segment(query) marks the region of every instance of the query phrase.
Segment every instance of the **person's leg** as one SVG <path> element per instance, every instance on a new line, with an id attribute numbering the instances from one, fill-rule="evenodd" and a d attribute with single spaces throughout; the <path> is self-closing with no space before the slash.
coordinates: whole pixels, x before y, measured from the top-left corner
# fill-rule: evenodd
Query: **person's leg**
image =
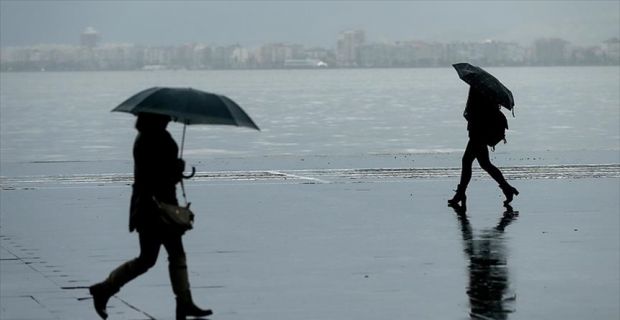
<path id="1" fill-rule="evenodd" d="M 122 286 L 144 273 L 153 266 L 156 262 L 161 244 L 161 240 L 157 235 L 144 232 L 139 232 L 140 246 L 140 253 L 138 257 L 124 263 L 112 271 L 109 275 L 107 279 L 100 283 L 93 285 L 89 289 L 94 301 L 96 311 L 103 319 L 107 318 L 106 306 L 110 297 L 120 290 Z"/>
<path id="2" fill-rule="evenodd" d="M 196 306 L 192 299 L 188 275 L 187 264 L 181 236 L 170 236 L 165 238 L 163 244 L 168 253 L 169 267 L 169 274 L 173 292 L 176 296 L 177 301 L 176 314 L 176 320 L 184 319 L 188 316 L 207 316 L 212 314 L 212 311 L 208 309 L 204 310 Z"/>
<path id="3" fill-rule="evenodd" d="M 140 245 L 140 253 L 138 257 L 126 262 L 111 272 L 106 282 L 115 288 L 119 288 L 142 274 L 155 265 L 159 252 L 161 244 L 161 240 L 158 235 L 146 232 L 139 233 Z"/>
<path id="4" fill-rule="evenodd" d="M 187 273 L 187 268 L 186 257 L 182 242 L 181 236 L 169 236 L 164 239 L 163 244 L 168 254 L 168 260 L 169 264 L 168 266 L 171 284 L 174 294 L 178 296 L 184 292 L 189 291 L 190 287 Z"/>
<path id="5" fill-rule="evenodd" d="M 495 166 L 491 162 L 489 156 L 489 152 L 486 144 L 476 144 L 474 147 L 474 151 L 479 164 L 481 168 L 485 170 L 499 185 L 506 185 L 507 183 L 500 170 Z"/>
<path id="6" fill-rule="evenodd" d="M 475 147 L 475 142 L 470 139 L 467 145 L 462 158 L 462 165 L 461 176 L 459 185 L 465 190 L 470 182 L 472 175 L 472 168 L 473 162 L 476 158 Z"/>
<path id="7" fill-rule="evenodd" d="M 485 170 L 499 185 L 503 192 L 506 197 L 504 204 L 509 204 L 512 200 L 514 196 L 520 193 L 506 181 L 503 175 L 499 169 L 491 163 L 489 156 L 489 152 L 486 144 L 478 144 L 475 148 L 476 157 L 481 168 Z"/>
<path id="8" fill-rule="evenodd" d="M 462 167 L 460 181 L 457 187 L 456 193 L 452 199 L 448 200 L 448 203 L 452 206 L 457 206 L 460 202 L 463 210 L 465 209 L 466 201 L 466 197 L 465 192 L 468 185 L 471 179 L 472 173 L 472 164 L 476 157 L 473 147 L 473 143 L 470 138 L 467 145 L 462 158 Z"/>

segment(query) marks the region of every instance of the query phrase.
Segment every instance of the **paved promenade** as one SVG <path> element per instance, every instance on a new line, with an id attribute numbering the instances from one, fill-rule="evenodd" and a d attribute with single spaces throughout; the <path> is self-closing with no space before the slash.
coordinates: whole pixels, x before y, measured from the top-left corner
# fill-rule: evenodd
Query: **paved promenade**
<path id="1" fill-rule="evenodd" d="M 620 164 L 583 165 L 511 165 L 503 168 L 509 180 L 522 192 L 514 201 L 514 213 L 505 214 L 498 187 L 478 170 L 468 191 L 468 216 L 460 216 L 445 204 L 458 180 L 458 167 L 436 167 L 374 166 L 370 163 L 347 164 L 334 160 L 327 169 L 276 164 L 228 170 L 225 163 L 215 164 L 186 184 L 197 218 L 195 228 L 184 237 L 195 302 L 216 312 L 210 319 L 294 320 L 313 319 L 355 320 L 398 319 L 468 319 L 471 315 L 499 319 L 617 319 L 620 314 Z M 116 170 L 77 170 L 73 173 L 52 164 L 40 172 L 4 175 L 1 182 L 0 265 L 0 319 L 97 319 L 86 286 L 103 279 L 114 267 L 138 254 L 137 236 L 127 232 L 127 208 L 130 192 L 131 174 Z M 163 250 L 155 268 L 124 287 L 109 303 L 110 319 L 174 319 L 174 298 L 168 281 L 166 256 Z M 86 167 L 99 164 L 77 164 Z"/>

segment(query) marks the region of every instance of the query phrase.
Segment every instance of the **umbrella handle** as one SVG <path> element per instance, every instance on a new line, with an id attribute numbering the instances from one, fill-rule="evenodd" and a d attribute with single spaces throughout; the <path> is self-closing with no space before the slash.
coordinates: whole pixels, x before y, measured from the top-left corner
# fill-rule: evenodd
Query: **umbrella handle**
<path id="1" fill-rule="evenodd" d="M 193 165 L 192 168 L 191 174 L 188 175 L 182 174 L 182 177 L 185 179 L 189 179 L 193 177 L 195 175 L 196 171 L 195 167 Z"/>

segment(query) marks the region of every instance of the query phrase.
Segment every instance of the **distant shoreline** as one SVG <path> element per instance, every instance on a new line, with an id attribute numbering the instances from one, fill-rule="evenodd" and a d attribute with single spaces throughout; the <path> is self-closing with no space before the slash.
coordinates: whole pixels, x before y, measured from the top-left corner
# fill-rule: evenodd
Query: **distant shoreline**
<path id="1" fill-rule="evenodd" d="M 305 67 L 259 68 L 211 68 L 197 69 L 175 68 L 164 68 L 155 70 L 133 69 L 97 69 L 93 70 L 77 69 L 70 69 L 64 70 L 58 69 L 46 70 L 48 69 L 38 70 L 0 70 L 0 73 L 40 73 L 87 72 L 166 72 L 170 71 L 189 72 L 220 71 L 293 71 L 306 70 L 310 71 L 347 70 L 376 70 L 415 69 L 436 69 L 453 68 L 449 65 L 441 65 L 443 66 L 395 67 L 331 67 L 311 68 Z M 568 65 L 488 65 L 480 64 L 480 66 L 487 68 L 577 68 L 584 68 L 599 67 L 603 68 L 610 67 L 620 67 L 620 64 L 590 64 Z"/>

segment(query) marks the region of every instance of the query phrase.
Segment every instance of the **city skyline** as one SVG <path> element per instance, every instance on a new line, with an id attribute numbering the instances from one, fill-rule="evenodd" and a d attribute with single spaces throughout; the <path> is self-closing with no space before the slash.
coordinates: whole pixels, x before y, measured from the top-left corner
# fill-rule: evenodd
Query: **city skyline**
<path id="1" fill-rule="evenodd" d="M 594 46 L 576 46 L 561 38 L 539 38 L 530 46 L 522 46 L 514 42 L 498 41 L 466 42 L 452 42 L 448 43 L 417 41 L 369 42 L 364 30 L 351 30 L 342 32 L 337 36 L 336 49 L 317 47 L 308 48 L 301 44 L 273 42 L 250 48 L 236 44 L 223 46 L 195 43 L 172 46 L 146 46 L 131 44 L 100 44 L 100 34 L 93 27 L 88 27 L 79 35 L 80 45 L 43 45 L 27 47 L 12 47 L 0 48 L 0 71 L 143 70 L 180 69 L 194 70 L 215 69 L 343 68 L 441 67 L 450 65 L 457 61 L 465 61 L 488 66 L 544 66 L 567 65 L 620 65 L 620 39 L 612 38 Z"/>
<path id="2" fill-rule="evenodd" d="M 598 1 L 486 2 L 475 1 L 409 2 L 359 2 L 355 1 L 339 2 L 285 2 L 263 1 L 203 2 L 131 1 L 127 2 L 37 1 L 16 2 L 3 0 L 0 4 L 1 24 L 0 46 L 29 46 L 43 44 L 79 44 L 78 34 L 90 25 L 99 31 L 102 43 L 129 43 L 148 46 L 205 43 L 219 45 L 238 44 L 249 47 L 275 42 L 298 43 L 309 47 L 316 46 L 335 49 L 338 34 L 347 30 L 364 29 L 368 42 L 388 43 L 397 41 L 476 42 L 487 40 L 497 40 L 529 45 L 539 38 L 563 38 L 576 45 L 594 45 L 611 38 L 620 37 L 620 1 Z"/>

